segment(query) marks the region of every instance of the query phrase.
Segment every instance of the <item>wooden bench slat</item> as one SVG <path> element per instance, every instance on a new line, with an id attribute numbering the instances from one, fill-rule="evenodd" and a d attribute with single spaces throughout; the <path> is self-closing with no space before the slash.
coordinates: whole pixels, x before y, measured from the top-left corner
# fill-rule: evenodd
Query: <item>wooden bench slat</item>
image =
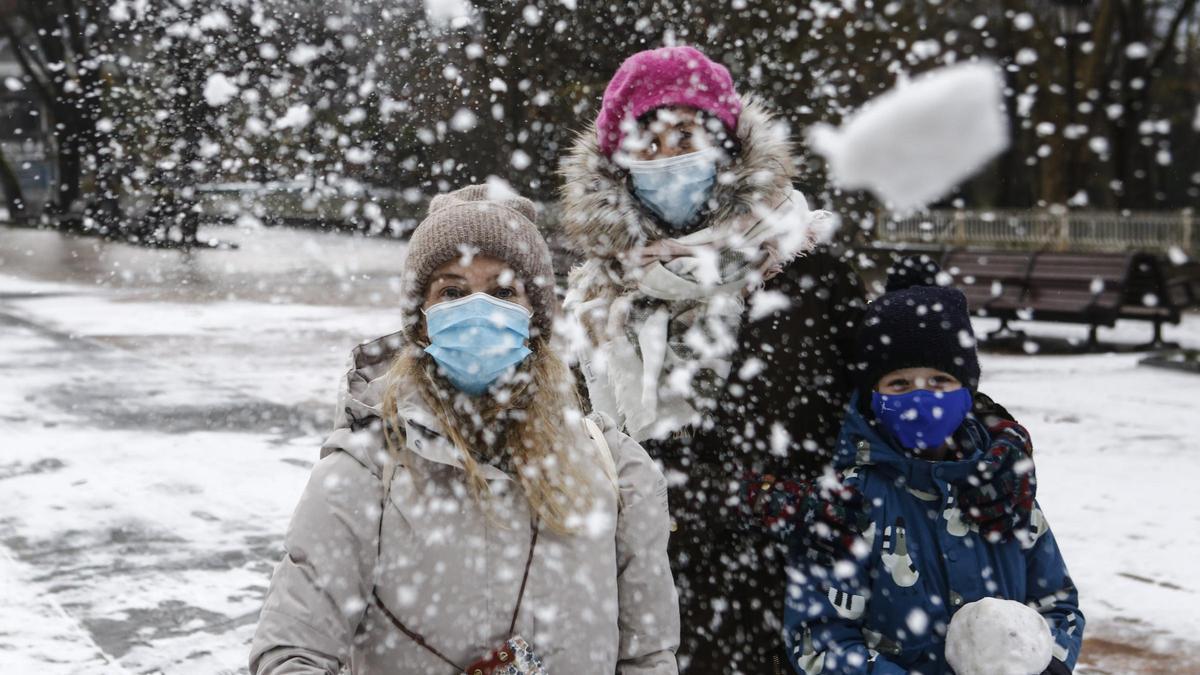
<path id="1" fill-rule="evenodd" d="M 973 314 L 1009 320 L 1038 320 L 1088 324 L 1093 328 L 1090 339 L 1096 340 L 1096 326 L 1114 326 L 1118 318 L 1154 321 L 1155 341 L 1161 343 L 1160 325 L 1165 322 L 1180 323 L 1183 308 L 1200 305 L 1200 262 L 1190 262 L 1185 265 L 1171 265 L 1159 256 L 1143 252 L 1105 253 L 994 251 L 952 249 L 942 252 L 939 263 L 963 293 Z M 1152 296 L 1157 304 L 1146 304 L 1145 298 Z"/>
<path id="2" fill-rule="evenodd" d="M 1092 326 L 1092 341 L 1097 326 L 1113 326 L 1119 318 L 1154 321 L 1156 326 L 1155 340 L 1161 340 L 1157 327 L 1164 322 L 1178 323 L 1181 319 L 1181 308 L 1200 304 L 1200 263 L 1186 270 L 1167 269 L 1157 256 L 1144 253 L 1102 253 L 983 251 L 953 249 L 942 253 L 940 264 L 963 293 L 973 314 L 1009 320 L 1036 320 L 1087 324 Z M 1152 295 L 1159 304 L 1146 306 L 1143 299 Z"/>

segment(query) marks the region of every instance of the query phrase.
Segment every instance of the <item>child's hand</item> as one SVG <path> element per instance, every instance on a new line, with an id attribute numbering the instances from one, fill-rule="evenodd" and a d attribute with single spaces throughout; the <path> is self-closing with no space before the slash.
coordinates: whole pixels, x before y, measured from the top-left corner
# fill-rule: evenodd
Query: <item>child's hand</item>
<path id="1" fill-rule="evenodd" d="M 839 560 L 854 560 L 864 557 L 867 551 L 856 549 L 856 544 L 862 541 L 862 535 L 871 524 L 866 501 L 855 485 L 844 482 L 842 474 L 837 472 L 815 482 L 806 496 L 804 504 L 804 526 L 797 528 L 799 540 L 806 547 L 808 558 L 820 566 L 832 568 Z"/>
<path id="2" fill-rule="evenodd" d="M 997 420 L 988 428 L 993 440 L 976 470 L 959 489 L 958 501 L 965 518 L 977 525 L 981 533 L 990 540 L 1004 540 L 1011 536 L 1014 530 L 1028 525 L 1036 497 L 1036 478 L 1032 458 L 1032 445 L 1027 431 L 1013 420 Z"/>

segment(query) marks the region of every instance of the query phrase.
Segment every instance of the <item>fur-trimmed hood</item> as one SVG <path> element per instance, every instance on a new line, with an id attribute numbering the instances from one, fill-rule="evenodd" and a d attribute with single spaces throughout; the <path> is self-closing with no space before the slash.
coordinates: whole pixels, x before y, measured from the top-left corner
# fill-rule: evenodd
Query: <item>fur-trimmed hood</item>
<path id="1" fill-rule="evenodd" d="M 560 192 L 562 210 L 560 225 L 566 240 L 573 249 L 589 257 L 611 258 L 646 242 L 670 236 L 627 189 L 627 172 L 600 151 L 594 123 L 580 135 L 560 166 L 563 183 Z M 740 114 L 736 135 L 741 149 L 721 174 L 712 194 L 717 206 L 707 219 L 709 225 L 729 222 L 750 212 L 757 206 L 778 204 L 791 193 L 796 170 L 792 146 L 785 124 L 768 111 L 760 100 L 750 100 Z"/>

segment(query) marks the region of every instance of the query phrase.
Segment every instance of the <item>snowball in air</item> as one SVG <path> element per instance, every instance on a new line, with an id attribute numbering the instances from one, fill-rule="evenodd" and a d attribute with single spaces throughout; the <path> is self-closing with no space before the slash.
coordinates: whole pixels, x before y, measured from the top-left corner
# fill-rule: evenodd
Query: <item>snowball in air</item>
<path id="1" fill-rule="evenodd" d="M 300 44 L 291 51 L 288 56 L 288 61 L 294 65 L 302 67 L 306 66 L 320 56 L 320 48 L 307 44 Z"/>
<path id="2" fill-rule="evenodd" d="M 200 29 L 206 31 L 220 31 L 229 29 L 232 23 L 228 15 L 224 12 L 218 9 L 201 17 L 197 24 Z"/>
<path id="3" fill-rule="evenodd" d="M 1125 54 L 1128 59 L 1134 60 L 1147 58 L 1149 56 L 1150 52 L 1149 48 L 1142 42 L 1134 42 L 1127 45 L 1125 50 Z"/>
<path id="4" fill-rule="evenodd" d="M 468 131 L 474 128 L 477 123 L 476 115 L 470 110 L 466 108 L 460 108 L 453 116 L 450 121 L 450 125 L 451 129 L 460 132 Z"/>
<path id="5" fill-rule="evenodd" d="M 958 675 L 1039 675 L 1051 662 L 1054 641 L 1047 623 L 1037 611 L 1020 602 L 994 598 L 986 598 L 965 605 L 954 614 L 947 633 L 945 655 L 948 663 Z"/>
<path id="6" fill-rule="evenodd" d="M 494 175 L 489 175 L 485 182 L 487 189 L 486 199 L 496 201 L 508 199 L 521 198 L 520 194 L 504 179 Z"/>
<path id="7" fill-rule="evenodd" d="M 109 18 L 115 22 L 122 23 L 130 21 L 132 17 L 129 6 L 125 0 L 117 0 L 109 6 Z"/>
<path id="8" fill-rule="evenodd" d="M 231 100 L 238 94 L 239 90 L 238 86 L 231 81 L 227 76 L 222 73 L 213 73 L 207 80 L 203 92 L 204 99 L 210 107 L 218 107 L 227 103 Z"/>
<path id="9" fill-rule="evenodd" d="M 425 0 L 425 10 L 426 16 L 433 27 L 441 29 L 448 28 L 459 28 L 470 24 L 474 9 L 469 0 Z"/>
<path id="10" fill-rule="evenodd" d="M 512 153 L 510 161 L 514 169 L 519 170 L 523 170 L 529 167 L 532 162 L 531 158 L 527 153 L 519 149 Z"/>
<path id="11" fill-rule="evenodd" d="M 312 114 L 308 106 L 303 104 L 299 104 L 290 107 L 283 116 L 277 119 L 273 125 L 275 129 L 288 128 L 295 130 L 299 130 L 305 127 L 311 122 Z"/>
<path id="12" fill-rule="evenodd" d="M 815 150 L 826 158 L 834 181 L 846 188 L 868 188 L 895 209 L 915 209 L 941 197 L 1008 146 L 1007 122 L 1002 102 L 1003 78 L 992 63 L 971 63 L 940 68 L 875 98 L 837 129 L 825 124 L 815 125 L 808 136 Z"/>

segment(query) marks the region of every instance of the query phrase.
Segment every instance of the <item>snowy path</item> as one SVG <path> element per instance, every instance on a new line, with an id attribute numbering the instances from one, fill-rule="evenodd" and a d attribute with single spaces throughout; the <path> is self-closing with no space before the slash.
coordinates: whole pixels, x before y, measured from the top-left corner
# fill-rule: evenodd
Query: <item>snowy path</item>
<path id="1" fill-rule="evenodd" d="M 271 303 L 283 294 L 357 296 L 349 286 L 375 284 L 368 274 L 314 273 L 311 260 L 324 250 L 347 251 L 350 239 L 269 231 L 239 252 L 204 252 L 195 256 L 105 246 L 98 258 L 119 261 L 126 275 L 103 286 L 42 281 L 61 272 L 14 258 L 27 245 L 43 254 L 46 245 L 67 248 L 60 260 L 88 254 L 95 241 L 46 241 L 48 233 L 0 232 L 0 476 L 0 673 L 244 673 L 249 641 L 286 525 L 331 418 L 333 386 L 350 348 L 359 340 L 394 330 L 388 311 L 370 308 Z M 250 265 L 263 271 L 238 270 L 243 282 L 233 296 L 196 281 L 195 269 L 242 260 L 248 249 L 261 255 Z M 363 243 L 384 262 L 399 260 L 402 245 L 375 240 Z M 189 277 L 191 289 L 176 285 Z"/>
<path id="2" fill-rule="evenodd" d="M 393 242 L 271 230 L 224 234 L 245 244 L 238 252 L 149 252 L 38 233 L 0 231 L 0 497 L 0 673 L 243 673 L 248 641 L 290 515 L 329 421 L 333 386 L 355 341 L 394 330 L 394 267 L 403 247 Z M 1200 672 L 1200 616 L 1194 560 L 1200 559 L 1200 511 L 1188 482 L 1200 473 L 1200 445 L 1189 427 L 1200 407 L 1200 377 L 1136 366 L 1138 355 L 1014 356 L 984 356 L 984 390 L 1008 406 L 1034 433 L 1043 504 L 1070 564 L 1090 620 L 1082 673 Z M 1200 348 L 1200 316 L 1192 316 L 1167 336 Z M 1145 338 L 1143 326 L 1101 334 L 1131 343 Z M 229 288 L 218 282 L 225 271 L 237 282 Z M 1036 327 L 1058 333 L 1080 329 Z"/>
<path id="3" fill-rule="evenodd" d="M 24 656 L 41 654 L 61 664 L 61 671 L 47 667 L 23 672 L 111 672 L 98 664 L 116 658 L 132 672 L 223 672 L 239 666 L 234 650 L 254 621 L 254 613 L 287 512 L 280 502 L 294 496 L 305 467 L 286 464 L 280 460 L 302 461 L 299 447 L 289 453 L 285 437 L 252 428 L 253 413 L 225 422 L 223 412 L 276 409 L 231 391 L 181 379 L 176 369 L 159 367 L 131 353 L 69 338 L 0 313 L 0 366 L 9 385 L 0 394 L 0 431 L 6 440 L 0 472 L 4 479 L 0 533 L 13 583 L 38 598 L 31 617 L 9 616 L 8 626 L 41 626 L 35 617 L 63 614 L 63 622 L 46 634 L 7 629 L 0 641 Z"/>
<path id="4" fill-rule="evenodd" d="M 1039 497 L 1079 588 L 1095 653 L 1105 651 L 1100 639 L 1124 643 L 1152 653 L 1169 654 L 1186 661 L 1162 661 L 1163 672 L 1200 672 L 1200 609 L 1200 587 L 1195 574 L 1200 556 L 1200 511 L 1193 482 L 1200 476 L 1200 441 L 1193 426 L 1200 417 L 1200 375 L 1137 366 L 1140 354 L 1028 357 L 984 354 L 982 389 L 1006 405 L 1032 432 L 1039 478 Z M 1181 330 L 1167 330 L 1167 338 L 1200 348 L 1200 316 L 1187 316 Z M 1134 344 L 1147 339 L 1148 329 L 1140 325 L 1102 333 L 1102 338 Z M 1104 672 L 1132 672 L 1112 649 Z M 1037 327 L 1042 334 L 1063 334 L 1063 327 Z"/>

